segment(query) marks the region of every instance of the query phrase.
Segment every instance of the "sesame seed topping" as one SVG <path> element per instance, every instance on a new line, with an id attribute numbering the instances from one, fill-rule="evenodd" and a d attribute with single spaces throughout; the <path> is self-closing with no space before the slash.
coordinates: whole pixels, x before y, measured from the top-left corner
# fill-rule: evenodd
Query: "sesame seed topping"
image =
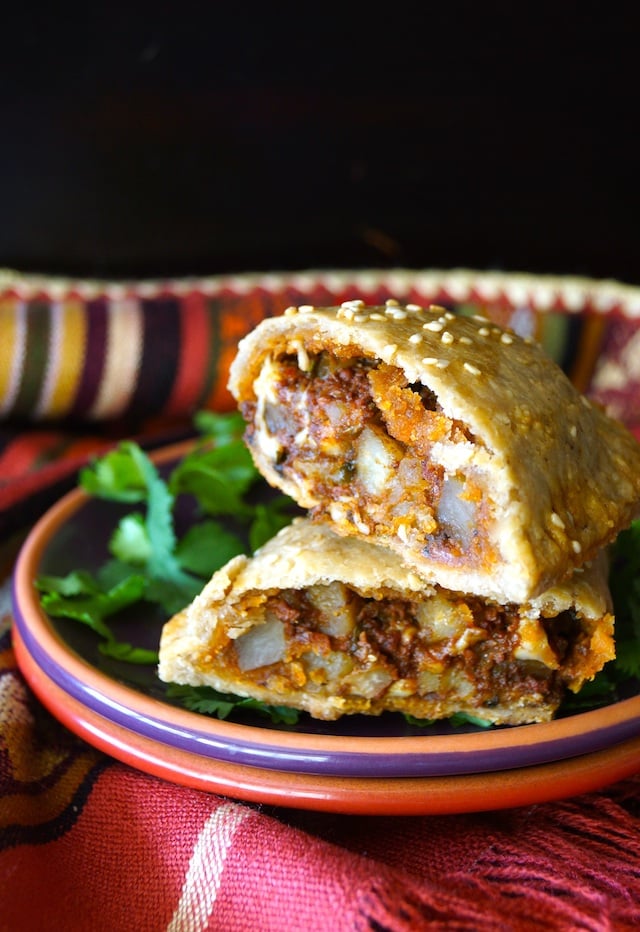
<path id="1" fill-rule="evenodd" d="M 473 342 L 471 338 L 465 335 L 464 335 L 459 338 L 459 342 L 466 345 L 472 345 L 472 341 Z"/>
<path id="2" fill-rule="evenodd" d="M 396 353 L 398 349 L 397 344 L 388 344 L 383 347 L 382 352 L 383 357 L 388 355 L 390 357 Z"/>
<path id="3" fill-rule="evenodd" d="M 379 321 L 383 321 L 386 319 L 384 315 L 377 312 L 375 312 L 370 314 L 370 319 L 373 320 Z"/>
<path id="4" fill-rule="evenodd" d="M 478 314 L 472 316 L 472 319 L 478 322 L 483 323 L 489 323 L 488 319 L 485 316 Z"/>
<path id="5" fill-rule="evenodd" d="M 398 300 L 393 298 L 390 298 L 385 301 L 385 305 L 388 307 L 397 307 L 399 306 L 399 302 Z"/>
<path id="6" fill-rule="evenodd" d="M 448 311 L 443 315 L 445 320 L 450 321 L 454 320 L 457 316 L 455 314 L 449 311 Z"/>
<path id="7" fill-rule="evenodd" d="M 571 437 L 575 439 L 577 435 L 577 428 L 575 424 L 571 424 L 569 428 L 569 433 Z"/>
<path id="8" fill-rule="evenodd" d="M 396 320 L 402 320 L 406 319 L 407 315 L 406 311 L 399 309 L 393 308 L 389 308 L 385 313 L 389 316 Z"/>
<path id="9" fill-rule="evenodd" d="M 305 314 L 312 313 L 315 309 L 316 308 L 312 305 L 301 305 L 298 309 L 301 314 Z"/>
<path id="10" fill-rule="evenodd" d="M 551 512 L 550 519 L 552 524 L 561 529 L 565 528 L 564 522 L 560 516 L 555 512 Z"/>
<path id="11" fill-rule="evenodd" d="M 443 324 L 438 320 L 434 321 L 429 321 L 423 325 L 423 329 L 434 332 L 440 332 L 443 328 Z"/>
<path id="12" fill-rule="evenodd" d="M 503 332 L 500 337 L 501 342 L 506 345 L 509 345 L 513 343 L 513 338 L 509 333 L 505 332 Z"/>
<path id="13" fill-rule="evenodd" d="M 354 310 L 350 307 L 342 305 L 338 310 L 337 314 L 338 318 L 352 321 L 355 316 Z"/>
<path id="14" fill-rule="evenodd" d="M 449 361 L 447 360 L 440 359 L 436 357 L 426 357 L 422 359 L 422 364 L 427 366 L 431 366 L 443 369 L 449 367 Z"/>
<path id="15" fill-rule="evenodd" d="M 478 334 L 481 336 L 486 337 L 490 335 L 490 331 L 488 327 L 483 327 L 478 328 Z"/>
<path id="16" fill-rule="evenodd" d="M 454 337 L 450 332 L 445 330 L 441 335 L 441 340 L 443 344 L 449 345 L 454 342 Z"/>
<path id="17" fill-rule="evenodd" d="M 581 545 L 579 541 L 575 539 L 571 541 L 571 546 L 574 552 L 574 553 L 578 554 L 581 553 L 582 549 Z"/>
<path id="18" fill-rule="evenodd" d="M 419 333 L 413 333 L 409 338 L 409 342 L 413 344 L 417 344 L 421 342 L 422 340 L 422 335 Z"/>
<path id="19" fill-rule="evenodd" d="M 342 302 L 341 307 L 346 308 L 352 308 L 356 309 L 361 308 L 365 306 L 365 302 L 361 299 L 353 299 Z"/>
<path id="20" fill-rule="evenodd" d="M 424 310 L 424 308 L 420 305 L 411 303 L 406 305 L 406 310 L 413 312 L 420 312 Z"/>
<path id="21" fill-rule="evenodd" d="M 463 364 L 464 369 L 471 374 L 477 376 L 481 375 L 481 370 L 469 362 L 465 361 Z"/>
<path id="22" fill-rule="evenodd" d="M 366 322 L 369 318 L 370 317 L 366 314 L 356 314 L 353 318 L 354 322 L 358 323 L 362 323 Z"/>
<path id="23" fill-rule="evenodd" d="M 292 316 L 298 313 L 298 308 L 295 306 L 290 306 L 285 309 L 284 314 L 286 316 Z"/>

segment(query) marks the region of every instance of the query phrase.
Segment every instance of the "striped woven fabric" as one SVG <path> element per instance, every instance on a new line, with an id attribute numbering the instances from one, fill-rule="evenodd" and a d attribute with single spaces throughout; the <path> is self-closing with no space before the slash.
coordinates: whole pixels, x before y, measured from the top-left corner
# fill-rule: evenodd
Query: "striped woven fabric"
<path id="1" fill-rule="evenodd" d="M 226 388 L 227 370 L 239 339 L 265 316 L 280 313 L 290 304 L 326 304 L 361 298 L 369 303 L 381 303 L 390 298 L 421 303 L 440 303 L 463 312 L 482 312 L 495 321 L 535 335 L 566 368 L 582 390 L 588 386 L 608 324 L 620 315 L 635 319 L 640 311 L 640 299 L 634 288 L 579 280 L 463 272 L 393 272 L 321 272 L 211 279 L 197 282 L 141 283 L 130 285 L 60 281 L 0 271 L 0 420 L 139 423 L 151 417 L 176 418 L 188 416 L 200 408 L 227 409 L 232 403 Z"/>
<path id="2" fill-rule="evenodd" d="M 58 301 L 42 295 L 26 300 L 14 294 L 5 295 L 0 302 L 0 417 L 36 419 L 137 420 L 151 415 L 178 416 L 203 407 L 217 407 L 229 405 L 223 380 L 228 356 L 241 334 L 256 320 L 251 303 L 246 301 L 241 309 L 221 304 L 220 300 L 195 292 L 185 296 L 163 295 L 147 298 L 135 294 L 113 299 L 105 295 L 86 300 L 73 295 Z"/>
<path id="3" fill-rule="evenodd" d="M 226 386 L 229 365 L 241 338 L 265 317 L 281 313 L 289 304 L 329 304 L 356 299 L 379 304 L 390 298 L 422 304 L 439 303 L 459 313 L 482 313 L 490 319 L 536 337 L 582 391 L 587 391 L 635 430 L 640 430 L 640 371 L 637 362 L 640 339 L 640 289 L 612 282 L 467 271 L 335 271 L 232 276 L 197 280 L 124 284 L 44 278 L 0 271 L 0 533 L 26 526 L 66 488 L 88 456 L 127 436 L 149 448 L 178 439 L 191 432 L 193 416 L 200 409 L 228 410 L 234 404 Z"/>

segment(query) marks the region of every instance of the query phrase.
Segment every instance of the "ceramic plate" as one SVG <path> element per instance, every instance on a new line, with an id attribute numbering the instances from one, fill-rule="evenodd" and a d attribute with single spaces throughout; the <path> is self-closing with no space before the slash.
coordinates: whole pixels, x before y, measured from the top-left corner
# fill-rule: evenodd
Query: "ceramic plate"
<path id="1" fill-rule="evenodd" d="M 14 582 L 16 652 L 23 672 L 45 705 L 71 729 L 115 757 L 171 780 L 245 799 L 303 807 L 374 813 L 394 812 L 417 813 L 458 811 L 524 804 L 591 789 L 636 771 L 640 761 L 640 696 L 633 696 L 602 709 L 565 717 L 544 724 L 488 729 L 454 729 L 446 724 L 424 729 L 411 728 L 401 716 L 351 717 L 330 724 L 305 717 L 300 725 L 275 727 L 258 718 L 229 723 L 197 714 L 171 704 L 154 670 L 108 660 L 98 652 L 96 636 L 82 624 L 64 619 L 50 619 L 41 609 L 33 581 L 40 573 L 62 574 L 79 567 L 90 569 L 104 561 L 118 506 L 73 491 L 52 508 L 32 530 L 17 561 Z M 146 609 L 127 619 L 122 637 L 147 646 L 157 646 L 162 619 Z M 171 465 L 187 448 L 172 447 L 157 456 L 159 463 Z"/>

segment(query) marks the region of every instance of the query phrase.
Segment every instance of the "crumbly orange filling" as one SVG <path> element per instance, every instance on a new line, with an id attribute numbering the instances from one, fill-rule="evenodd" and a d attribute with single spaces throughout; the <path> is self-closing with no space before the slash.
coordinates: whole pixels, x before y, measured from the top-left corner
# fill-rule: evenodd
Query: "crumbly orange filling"
<path id="1" fill-rule="evenodd" d="M 558 706 L 566 679 L 563 671 L 584 648 L 586 635 L 579 620 L 570 612 L 546 622 L 522 619 L 515 607 L 498 607 L 473 598 L 444 598 L 437 593 L 426 601 L 390 597 L 377 599 L 364 598 L 339 582 L 300 590 L 284 590 L 267 597 L 261 609 L 262 622 L 222 648 L 218 659 L 240 684 L 264 688 L 295 705 L 295 692 L 302 690 L 317 697 L 342 697 L 346 711 L 378 711 L 400 709 L 418 717 L 430 717 L 440 708 L 444 716 L 456 708 L 474 709 L 491 719 L 491 708 L 511 706 Z"/>
<path id="2" fill-rule="evenodd" d="M 258 382 L 258 401 L 242 406 L 248 424 L 247 438 L 249 445 L 259 445 L 281 473 L 306 493 L 314 517 L 328 516 L 337 528 L 374 537 L 396 537 L 434 560 L 449 564 L 461 562 L 487 566 L 494 558 L 489 532 L 492 503 L 474 467 L 449 470 L 433 455 L 434 447 L 479 446 L 465 425 L 445 415 L 433 394 L 422 385 L 409 385 L 401 369 L 358 358 L 339 361 L 327 352 L 305 355 L 302 369 L 299 354 L 284 355 L 275 360 L 269 359 Z"/>

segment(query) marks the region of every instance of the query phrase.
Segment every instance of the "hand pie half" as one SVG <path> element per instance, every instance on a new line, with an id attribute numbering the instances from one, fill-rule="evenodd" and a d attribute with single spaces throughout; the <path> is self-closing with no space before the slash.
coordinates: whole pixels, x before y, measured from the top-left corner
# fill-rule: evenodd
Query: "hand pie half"
<path id="1" fill-rule="evenodd" d="M 357 302 L 335 308 L 291 308 L 282 316 L 265 320 L 242 341 L 231 368 L 230 387 L 248 424 L 246 439 L 257 466 L 269 483 L 290 495 L 317 520 L 329 522 L 337 533 L 367 538 L 393 549 L 430 581 L 452 589 L 519 603 L 531 599 L 590 559 L 637 515 L 640 503 L 640 446 L 626 429 L 580 395 L 539 346 L 476 318 L 456 317 L 440 308 L 360 307 Z"/>
<path id="2" fill-rule="evenodd" d="M 217 572 L 192 604 L 166 624 L 161 637 L 159 675 L 163 681 L 213 687 L 218 690 L 307 711 L 316 718 L 330 720 L 354 713 L 377 715 L 387 710 L 404 712 L 421 719 L 441 719 L 460 711 L 500 725 L 545 721 L 553 717 L 566 688 L 576 691 L 614 656 L 611 605 L 601 558 L 526 605 L 501 604 L 427 585 L 391 551 L 360 540 L 336 535 L 327 527 L 300 517 L 251 557 L 238 556 Z"/>

